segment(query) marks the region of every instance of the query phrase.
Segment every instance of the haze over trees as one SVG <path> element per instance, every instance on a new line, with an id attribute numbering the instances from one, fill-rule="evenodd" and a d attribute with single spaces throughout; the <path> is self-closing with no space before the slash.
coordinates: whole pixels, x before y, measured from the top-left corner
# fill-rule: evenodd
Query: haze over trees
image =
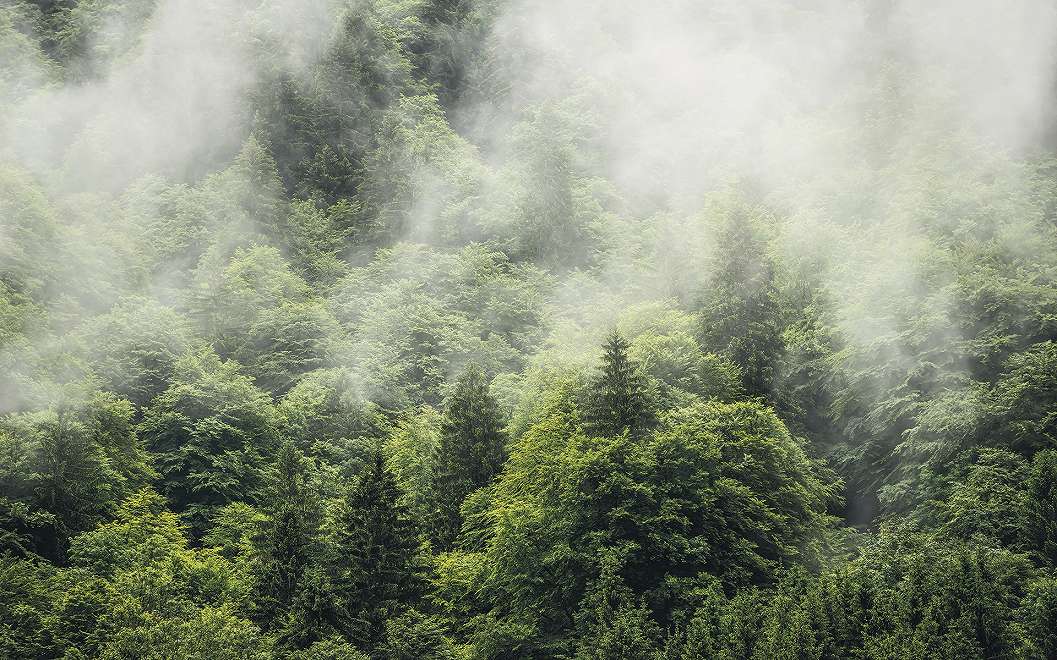
<path id="1" fill-rule="evenodd" d="M 662 3 L 536 0 L 0 0 L 0 658 L 407 660 L 422 658 L 733 659 L 1057 658 L 1057 5 L 1044 0 L 731 2 Z"/>

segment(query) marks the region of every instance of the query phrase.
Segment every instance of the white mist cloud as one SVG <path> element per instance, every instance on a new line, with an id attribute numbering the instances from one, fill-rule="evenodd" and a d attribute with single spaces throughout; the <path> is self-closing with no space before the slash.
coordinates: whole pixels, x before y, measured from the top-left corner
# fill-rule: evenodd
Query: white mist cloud
<path id="1" fill-rule="evenodd" d="M 863 144 L 872 137 L 882 140 L 871 147 L 882 156 L 903 133 L 933 143 L 936 133 L 967 131 L 997 147 L 1020 150 L 1035 143 L 1052 118 L 1057 48 L 1057 5 L 1040 0 L 1012 3 L 984 0 L 930 2 L 817 0 L 790 4 L 750 0 L 633 2 L 629 0 L 588 0 L 573 3 L 548 0 L 514 0 L 495 31 L 501 45 L 530 55 L 510 65 L 515 106 L 542 102 L 580 92 L 598 112 L 611 150 L 609 168 L 623 187 L 640 194 L 658 186 L 673 195 L 701 192 L 729 174 L 753 176 L 771 185 L 833 173 L 863 153 Z"/>
<path id="2" fill-rule="evenodd" d="M 252 6 L 242 0 L 196 3 L 179 0 L 161 0 L 148 20 L 137 45 L 111 62 L 96 63 L 103 76 L 79 84 L 51 84 L 14 103 L 0 119 L 0 153 L 5 153 L 67 189 L 117 192 L 144 174 L 155 173 L 178 179 L 194 179 L 227 163 L 247 135 L 252 119 L 246 97 L 266 63 L 277 61 L 297 71 L 319 55 L 333 30 L 336 3 L 326 0 L 275 0 Z M 123 33 L 116 16 L 106 17 L 106 33 Z"/>

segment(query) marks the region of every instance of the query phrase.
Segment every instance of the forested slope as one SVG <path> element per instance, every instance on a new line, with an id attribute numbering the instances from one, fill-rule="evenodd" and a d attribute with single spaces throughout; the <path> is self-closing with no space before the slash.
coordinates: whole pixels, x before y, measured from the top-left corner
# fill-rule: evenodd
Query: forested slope
<path id="1" fill-rule="evenodd" d="M 864 0 L 802 3 L 491 0 L 0 0 L 0 658 L 681 658 L 1057 658 L 1057 9 L 1046 2 Z"/>

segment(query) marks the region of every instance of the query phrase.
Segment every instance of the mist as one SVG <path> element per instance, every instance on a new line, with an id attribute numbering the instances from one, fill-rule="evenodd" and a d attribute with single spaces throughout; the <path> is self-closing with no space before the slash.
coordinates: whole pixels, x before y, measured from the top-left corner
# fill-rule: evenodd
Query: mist
<path id="1" fill-rule="evenodd" d="M 811 0 L 783 5 L 761 0 L 217 0 L 8 0 L 0 5 L 0 587 L 18 606 L 0 605 L 0 655 L 16 657 L 417 657 L 873 657 L 888 648 L 986 658 L 1052 655 L 1057 495 L 1057 4 L 1040 0 Z M 91 618 L 67 609 L 90 600 Z"/>

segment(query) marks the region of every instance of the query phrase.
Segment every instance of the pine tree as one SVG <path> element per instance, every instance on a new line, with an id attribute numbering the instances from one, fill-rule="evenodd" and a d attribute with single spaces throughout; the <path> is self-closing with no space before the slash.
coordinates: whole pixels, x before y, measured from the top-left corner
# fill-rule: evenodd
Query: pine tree
<path id="1" fill-rule="evenodd" d="M 700 340 L 705 350 L 727 357 L 737 364 L 743 374 L 743 385 L 749 395 L 768 396 L 773 392 L 774 368 L 785 348 L 782 336 L 782 312 L 772 261 L 767 252 L 766 243 L 754 219 L 743 208 L 730 213 L 716 236 L 718 245 L 711 265 L 712 279 L 709 288 L 702 297 L 700 316 Z"/>
<path id="2" fill-rule="evenodd" d="M 591 389 L 587 418 L 592 431 L 601 435 L 618 435 L 626 430 L 635 435 L 648 428 L 653 422 L 652 408 L 643 378 L 638 369 L 638 365 L 627 355 L 631 343 L 617 331 L 612 331 L 603 345 L 602 367 Z"/>
<path id="3" fill-rule="evenodd" d="M 275 505 L 263 544 L 265 551 L 257 578 L 258 596 L 258 618 L 265 628 L 279 630 L 284 641 L 296 640 L 303 643 L 305 635 L 289 625 L 306 617 L 289 617 L 290 611 L 305 589 L 306 577 L 315 561 L 317 553 L 319 506 L 308 488 L 306 471 L 302 455 L 291 442 L 285 442 L 280 450 L 275 465 L 270 492 L 271 500 Z"/>
<path id="4" fill-rule="evenodd" d="M 441 547 L 450 547 L 458 533 L 461 524 L 460 507 L 463 501 L 470 493 L 489 484 L 501 469 L 505 458 L 505 437 L 502 419 L 496 400 L 491 396 L 484 374 L 476 365 L 470 365 L 457 381 L 446 403 L 441 429 L 441 440 L 434 482 L 436 509 L 433 531 L 435 539 Z"/>
<path id="5" fill-rule="evenodd" d="M 337 514 L 334 549 L 335 553 L 331 560 L 331 575 L 338 603 L 347 618 L 347 631 L 350 638 L 362 649 L 372 649 L 384 636 L 386 621 L 400 614 L 421 596 L 423 583 L 418 561 L 420 543 L 418 530 L 407 509 L 401 502 L 401 493 L 394 476 L 385 466 L 381 453 L 377 453 L 356 482 L 347 492 Z"/>

